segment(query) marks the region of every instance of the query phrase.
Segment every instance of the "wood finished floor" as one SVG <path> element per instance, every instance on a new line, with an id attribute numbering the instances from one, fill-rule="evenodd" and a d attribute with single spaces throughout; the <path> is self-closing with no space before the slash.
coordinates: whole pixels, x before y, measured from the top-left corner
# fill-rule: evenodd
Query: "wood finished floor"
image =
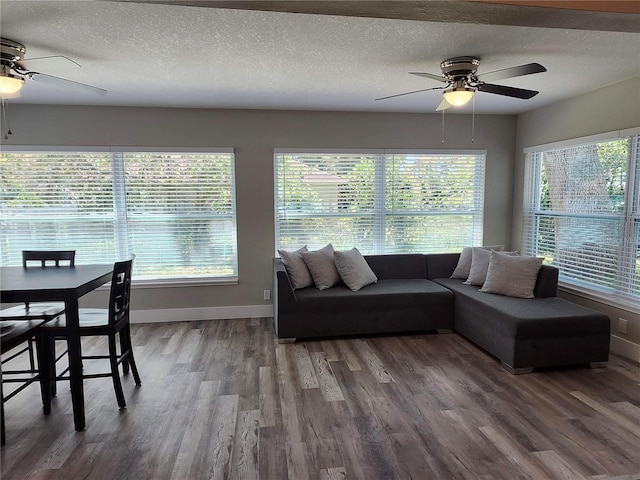
<path id="1" fill-rule="evenodd" d="M 456 334 L 433 334 L 328 340 L 279 345 L 275 342 L 271 318 L 133 325 L 133 342 L 143 384 L 138 389 L 129 375 L 124 381 L 127 409 L 118 410 L 110 378 L 85 381 L 86 431 L 74 433 L 68 386 L 61 383 L 49 417 L 42 415 L 37 386 L 30 387 L 6 404 L 7 444 L 0 453 L 1 479 L 262 479 L 266 480 L 395 479 L 640 479 L 640 367 L 614 355 L 606 369 L 577 368 L 541 371 L 514 377 L 502 369 L 499 362 Z M 104 349 L 93 339 L 83 345 L 86 352 Z"/>

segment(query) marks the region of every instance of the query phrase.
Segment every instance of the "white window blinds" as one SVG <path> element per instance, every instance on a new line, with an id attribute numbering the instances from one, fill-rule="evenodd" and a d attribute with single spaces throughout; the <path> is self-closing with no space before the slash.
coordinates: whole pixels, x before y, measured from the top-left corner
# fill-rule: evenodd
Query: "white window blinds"
<path id="1" fill-rule="evenodd" d="M 629 299 L 640 297 L 638 285 L 639 261 L 639 228 L 638 135 L 629 137 L 592 142 L 573 146 L 529 151 L 526 156 L 527 172 L 524 212 L 523 251 L 530 254 L 541 256 L 560 269 L 561 282 L 592 291 Z"/>
<path id="2" fill-rule="evenodd" d="M 484 155 L 446 154 L 391 154 L 385 156 L 386 172 L 385 253 L 414 252 L 438 252 L 459 251 L 465 246 L 481 244 L 483 231 Z"/>
<path id="3" fill-rule="evenodd" d="M 0 250 L 2 265 L 20 265 L 22 249 L 76 249 L 78 263 L 109 262 L 136 254 L 135 278 L 160 280 L 211 277 L 229 278 L 237 275 L 234 166 L 232 152 L 156 152 L 118 151 L 114 152 L 3 152 L 0 156 L 1 179 L 2 239 Z"/>
<path id="4" fill-rule="evenodd" d="M 291 249 L 306 245 L 310 248 L 319 248 L 330 242 L 338 249 L 347 249 L 355 246 L 364 253 L 425 252 L 459 251 L 463 246 L 482 243 L 482 233 L 485 156 L 483 152 L 452 153 L 386 152 L 382 151 L 346 153 L 325 152 L 321 153 L 277 151 L 275 155 L 275 192 L 276 248 Z"/>
<path id="5" fill-rule="evenodd" d="M 0 207 L 1 239 L 0 243 L 1 261 L 2 266 L 22 264 L 21 251 L 25 249 L 42 250 L 76 249 L 80 258 L 86 263 L 96 263 L 114 260 L 114 244 L 116 232 L 116 216 L 112 184 L 112 161 L 109 153 L 93 152 L 49 152 L 10 153 L 4 152 L 0 154 Z"/>
<path id="6" fill-rule="evenodd" d="M 376 187 L 382 180 L 380 156 L 373 154 L 283 154 L 276 154 L 276 191 L 275 195 L 277 248 L 287 248 L 304 245 L 320 247 L 331 241 L 336 248 L 356 245 L 364 252 L 376 251 L 381 233 L 376 231 L 378 224 L 375 193 Z"/>

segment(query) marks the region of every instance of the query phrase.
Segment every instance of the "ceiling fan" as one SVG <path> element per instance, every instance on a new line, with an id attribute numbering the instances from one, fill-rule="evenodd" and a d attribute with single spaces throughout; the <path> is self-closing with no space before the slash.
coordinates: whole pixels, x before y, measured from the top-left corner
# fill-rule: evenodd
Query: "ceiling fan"
<path id="1" fill-rule="evenodd" d="M 66 57 L 59 55 L 47 57 L 41 57 L 29 59 L 24 58 L 26 51 L 25 46 L 18 42 L 4 38 L 0 38 L 0 95 L 4 97 L 17 96 L 24 84 L 26 79 L 32 80 L 52 86 L 68 89 L 93 95 L 105 95 L 107 90 L 93 86 L 54 76 L 41 73 L 36 71 L 32 71 L 29 67 L 29 63 L 36 60 L 62 59 L 80 67 L 78 63 Z"/>
<path id="2" fill-rule="evenodd" d="M 488 82 L 532 74 L 545 72 L 546 68 L 536 62 L 477 75 L 480 60 L 474 57 L 462 56 L 444 60 L 440 65 L 441 75 L 419 72 L 409 72 L 410 74 L 428 78 L 445 83 L 445 86 L 428 88 L 378 98 L 375 100 L 382 100 L 430 90 L 444 90 L 443 99 L 435 111 L 440 111 L 450 107 L 464 105 L 472 99 L 476 91 L 484 92 L 522 99 L 528 99 L 538 94 L 538 91 L 493 84 Z"/>

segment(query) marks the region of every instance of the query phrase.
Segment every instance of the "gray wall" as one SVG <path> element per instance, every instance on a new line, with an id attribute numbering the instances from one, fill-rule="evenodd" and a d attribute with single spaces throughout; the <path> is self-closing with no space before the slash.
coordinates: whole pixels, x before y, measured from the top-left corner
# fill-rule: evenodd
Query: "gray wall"
<path id="1" fill-rule="evenodd" d="M 640 126 L 640 77 L 517 116 L 477 116 L 475 142 L 471 142 L 471 117 L 466 115 L 446 115 L 445 144 L 441 143 L 441 116 L 437 114 L 415 114 L 228 110 L 10 105 L 10 122 L 14 133 L 8 142 L 19 145 L 79 146 L 234 147 L 236 154 L 239 284 L 231 286 L 170 287 L 136 289 L 133 307 L 137 310 L 147 310 L 265 305 L 271 303 L 262 299 L 263 290 L 271 288 L 271 259 L 274 253 L 273 190 L 273 148 L 359 148 L 486 149 L 488 153 L 486 178 L 484 242 L 519 248 L 521 236 L 521 212 L 524 169 L 523 147 Z M 567 298 L 603 311 L 613 319 L 612 332 L 625 341 L 612 344 L 614 348 L 635 358 L 640 350 L 640 314 L 563 293 Z M 99 306 L 104 304 L 106 292 L 100 292 L 86 298 L 84 304 Z M 627 335 L 617 334 L 617 320 L 620 316 L 629 320 Z"/>
<path id="2" fill-rule="evenodd" d="M 640 76 L 580 96 L 523 114 L 518 116 L 516 147 L 517 159 L 514 171 L 513 222 L 512 247 L 520 248 L 522 222 L 521 224 L 524 178 L 524 161 L 523 148 L 532 146 L 640 126 Z M 612 341 L 612 348 L 617 351 L 640 361 L 640 317 L 638 304 L 634 309 L 625 309 L 615 308 L 604 303 L 584 299 L 578 296 L 565 293 L 563 296 L 571 300 L 602 311 L 612 319 L 612 334 L 616 336 Z M 618 321 L 620 317 L 629 320 L 627 335 L 618 332 Z"/>
<path id="3" fill-rule="evenodd" d="M 134 309 L 144 310 L 226 306 L 262 305 L 272 303 L 263 299 L 263 290 L 271 288 L 272 267 L 271 260 L 274 254 L 273 148 L 362 148 L 487 149 L 484 240 L 489 244 L 510 244 L 511 237 L 513 162 L 516 133 L 516 116 L 477 116 L 475 142 L 471 143 L 471 117 L 467 115 L 447 115 L 445 119 L 445 144 L 441 143 L 441 114 L 417 114 L 179 109 L 10 105 L 10 119 L 13 135 L 9 141 L 14 144 L 33 145 L 107 146 L 234 147 L 236 156 L 239 285 L 137 289 L 133 301 Z M 88 303 L 102 304 L 102 296 L 94 295 Z"/>

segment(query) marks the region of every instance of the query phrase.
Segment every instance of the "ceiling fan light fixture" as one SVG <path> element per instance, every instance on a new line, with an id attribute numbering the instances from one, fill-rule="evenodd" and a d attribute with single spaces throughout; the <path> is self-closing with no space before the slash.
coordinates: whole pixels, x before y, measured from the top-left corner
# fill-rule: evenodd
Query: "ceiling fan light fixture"
<path id="1" fill-rule="evenodd" d="M 463 87 L 458 87 L 450 89 L 444 92 L 444 98 L 450 105 L 455 106 L 460 106 L 464 105 L 470 101 L 473 97 L 475 90 L 471 88 Z"/>
<path id="2" fill-rule="evenodd" d="M 22 87 L 24 83 L 24 79 L 20 76 L 12 75 L 4 65 L 1 71 L 0 69 L 0 95 L 11 95 L 17 93 Z"/>

